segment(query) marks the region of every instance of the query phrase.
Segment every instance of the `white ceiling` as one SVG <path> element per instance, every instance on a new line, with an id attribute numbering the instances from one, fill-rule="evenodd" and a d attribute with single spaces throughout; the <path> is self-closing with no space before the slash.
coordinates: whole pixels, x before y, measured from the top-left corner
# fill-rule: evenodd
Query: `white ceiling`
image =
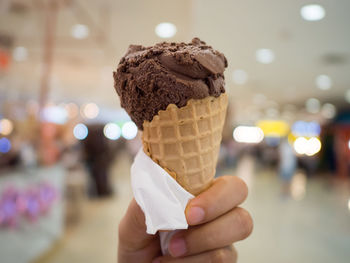
<path id="1" fill-rule="evenodd" d="M 324 102 L 331 102 L 345 108 L 344 92 L 350 88 L 350 18 L 350 0 L 319 0 L 315 1 L 293 0 L 286 1 L 274 0 L 222 0 L 218 1 L 206 0 L 127 0 L 99 0 L 61 0 L 58 15 L 53 71 L 51 84 L 51 99 L 82 102 L 92 101 L 109 106 L 117 107 L 117 98 L 113 88 L 112 73 L 129 44 L 151 45 L 162 40 L 154 34 L 154 27 L 161 22 L 173 22 L 177 27 L 178 32 L 170 41 L 190 41 L 192 37 L 197 36 L 225 54 L 229 62 L 229 67 L 226 72 L 227 89 L 231 95 L 231 99 L 242 119 L 250 117 L 252 112 L 262 107 L 272 106 L 282 109 L 285 105 L 296 104 L 300 109 L 308 98 L 315 97 Z M 19 93 L 26 94 L 30 97 L 37 97 L 40 81 L 43 50 L 43 37 L 45 29 L 45 12 L 43 0 L 1 0 L 0 9 L 0 32 L 10 34 L 14 39 L 14 46 L 25 46 L 28 50 L 28 60 L 21 62 L 13 62 L 7 73 L 0 73 L 0 92 L 14 96 Z M 300 8 L 307 3 L 317 3 L 323 5 L 327 11 L 325 19 L 315 22 L 307 22 L 300 17 Z M 276 58 L 272 64 L 259 64 L 255 59 L 255 51 L 260 48 L 270 48 L 275 52 Z M 70 32 L 72 26 L 77 23 L 89 25 L 91 35 L 85 40 L 78 40 L 71 37 Z M 332 90 L 322 91 L 315 87 L 315 77 L 320 74 L 328 74 L 332 79 L 334 84 Z M 234 69 L 243 69 L 248 73 L 249 79 L 245 85 L 239 86 L 233 83 L 231 76 Z M 267 102 L 261 106 L 252 104 L 256 93 L 263 94 L 267 97 Z M 6 2 L 17 3 L 17 7 L 28 7 L 20 11 L 6 8 Z M 336 61 L 331 64 L 325 57 L 337 57 Z"/>

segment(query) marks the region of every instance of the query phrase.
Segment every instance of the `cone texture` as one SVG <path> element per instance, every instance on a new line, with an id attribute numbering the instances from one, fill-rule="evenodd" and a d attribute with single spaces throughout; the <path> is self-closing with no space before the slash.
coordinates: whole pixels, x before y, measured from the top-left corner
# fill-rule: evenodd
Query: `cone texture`
<path id="1" fill-rule="evenodd" d="M 215 175 L 216 167 L 220 147 L 228 100 L 225 92 L 218 97 L 209 97 L 198 100 L 189 100 L 186 106 L 179 108 L 175 104 L 170 104 L 167 109 L 158 113 L 151 122 L 145 121 L 143 124 L 144 131 L 142 137 L 144 151 L 156 162 L 163 168 L 183 187 L 189 192 L 196 195 L 209 187 Z"/>

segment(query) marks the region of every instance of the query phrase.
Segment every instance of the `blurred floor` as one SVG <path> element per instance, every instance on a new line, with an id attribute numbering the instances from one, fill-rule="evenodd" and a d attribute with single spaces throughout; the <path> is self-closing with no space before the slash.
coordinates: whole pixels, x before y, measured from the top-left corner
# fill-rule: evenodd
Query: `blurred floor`
<path id="1" fill-rule="evenodd" d="M 77 225 L 68 230 L 65 236 L 54 246 L 52 250 L 34 262 L 39 263 L 48 263 L 83 262 L 87 263 L 106 262 L 116 262 L 117 248 L 117 237 L 118 225 L 132 197 L 132 194 L 129 181 L 129 177 L 131 161 L 127 156 L 121 156 L 115 163 L 112 169 L 114 177 L 112 178 L 116 191 L 114 198 L 108 198 L 100 200 L 88 201 L 85 205 L 82 219 Z"/>
<path id="2" fill-rule="evenodd" d="M 348 201 L 350 193 L 348 184 L 335 184 L 326 179 L 312 179 L 308 180 L 300 173 L 294 178 L 292 186 L 293 198 L 282 194 L 280 182 L 273 171 L 259 170 L 252 159 L 245 157 L 238 165 L 235 173 L 247 181 L 250 191 L 248 199 L 243 206 L 247 208 L 253 216 L 255 225 L 253 233 L 249 239 L 237 244 L 240 263 L 269 262 L 283 263 L 302 262 L 332 262 L 343 263 L 348 262 L 350 255 L 350 212 L 348 208 Z M 130 160 L 126 157 L 120 157 L 114 167 L 114 183 L 117 188 L 117 194 L 114 198 L 88 203 L 83 220 L 79 225 L 70 231 L 66 235 L 52 251 L 37 261 L 37 263 L 80 262 L 102 262 L 109 263 L 116 262 L 117 244 L 117 229 L 118 223 L 122 216 L 132 195 L 129 183 L 129 174 Z M 228 170 L 224 173 L 234 174 L 233 170 Z"/>

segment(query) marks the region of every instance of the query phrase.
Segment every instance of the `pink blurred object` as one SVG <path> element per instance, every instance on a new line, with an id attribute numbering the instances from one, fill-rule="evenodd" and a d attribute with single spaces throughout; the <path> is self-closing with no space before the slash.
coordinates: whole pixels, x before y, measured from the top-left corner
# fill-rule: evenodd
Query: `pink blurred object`
<path id="1" fill-rule="evenodd" d="M 11 227 L 16 227 L 22 215 L 26 218 L 31 222 L 37 221 L 40 217 L 44 215 L 49 211 L 57 197 L 57 192 L 55 188 L 51 185 L 47 183 L 40 183 L 40 184 L 25 190 L 19 190 L 12 186 L 7 187 L 3 192 L 0 197 L 0 226 Z"/>

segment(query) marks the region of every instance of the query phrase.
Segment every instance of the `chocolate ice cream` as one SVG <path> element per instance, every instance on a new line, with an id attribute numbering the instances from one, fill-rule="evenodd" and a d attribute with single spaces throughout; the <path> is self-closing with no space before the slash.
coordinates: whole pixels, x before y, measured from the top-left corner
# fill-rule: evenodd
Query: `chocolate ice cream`
<path id="1" fill-rule="evenodd" d="M 227 64 L 227 60 L 223 54 L 215 50 L 204 42 L 197 38 L 194 38 L 191 43 L 170 43 L 162 42 L 150 47 L 145 47 L 138 45 L 130 45 L 127 53 L 121 60 L 118 66 L 117 71 L 113 73 L 115 84 L 115 89 L 120 97 L 121 105 L 128 113 L 139 129 L 143 130 L 143 122 L 152 120 L 159 110 L 165 110 L 169 104 L 174 104 L 180 107 L 185 106 L 188 100 L 193 99 L 202 99 L 209 96 L 218 97 L 221 93 L 225 92 L 224 85 L 224 77 L 223 73 Z"/>

